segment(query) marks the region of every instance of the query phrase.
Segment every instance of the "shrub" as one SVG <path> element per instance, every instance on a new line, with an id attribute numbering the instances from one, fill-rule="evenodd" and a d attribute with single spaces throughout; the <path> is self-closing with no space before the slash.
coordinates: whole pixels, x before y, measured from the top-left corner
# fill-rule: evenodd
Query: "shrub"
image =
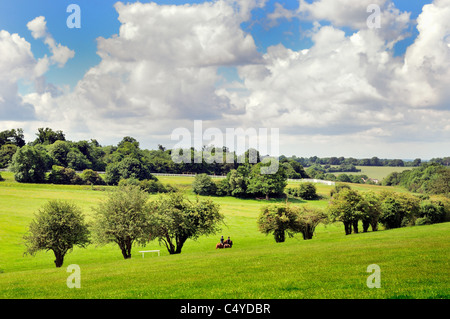
<path id="1" fill-rule="evenodd" d="M 345 184 L 337 184 L 330 192 L 330 197 L 333 197 L 334 195 L 334 194 L 338 193 L 343 190 L 346 189 L 351 189 L 351 187 L 349 185 Z"/>
<path id="2" fill-rule="evenodd" d="M 164 185 L 159 181 L 151 180 L 144 180 L 139 182 L 139 187 L 140 185 L 141 189 L 149 193 L 167 193 L 168 191 Z"/>
<path id="3" fill-rule="evenodd" d="M 313 183 L 309 182 L 304 182 L 306 183 L 302 183 L 299 185 L 298 194 L 297 192 L 298 196 L 299 197 L 305 200 L 313 200 L 318 199 L 317 191 L 316 187 Z"/>
<path id="4" fill-rule="evenodd" d="M 229 195 L 230 191 L 230 187 L 229 182 L 227 178 L 223 178 L 225 179 L 220 179 L 220 180 L 215 182 L 216 186 L 216 195 L 219 196 L 225 196 Z"/>
<path id="5" fill-rule="evenodd" d="M 415 219 L 418 217 L 420 208 L 420 201 L 417 197 L 405 194 L 394 194 L 386 194 L 384 199 L 381 205 L 381 210 L 380 221 L 385 227 L 387 229 L 397 228 L 415 224 Z"/>
<path id="6" fill-rule="evenodd" d="M 134 178 L 140 180 L 151 179 L 155 179 L 146 166 L 145 166 L 138 160 L 134 158 L 130 157 L 125 157 L 122 161 L 113 163 L 108 165 L 106 169 L 106 173 L 105 180 L 107 184 L 112 185 L 117 185 L 121 179 L 125 179 Z"/>
<path id="7" fill-rule="evenodd" d="M 73 169 L 61 167 L 61 166 L 54 165 L 49 175 L 48 179 L 49 183 L 56 184 L 75 185 L 79 185 L 83 184 L 83 181 L 81 177 L 77 175 L 77 174 Z"/>
<path id="8" fill-rule="evenodd" d="M 425 218 L 429 224 L 439 223 L 444 221 L 446 212 L 443 204 L 439 202 L 435 202 L 425 201 L 421 203 L 420 207 L 419 218 Z"/>
<path id="9" fill-rule="evenodd" d="M 105 185 L 105 181 L 103 180 L 99 174 L 91 169 L 87 169 L 82 172 L 81 176 L 80 176 L 84 183 L 84 184 L 91 185 Z"/>
<path id="10" fill-rule="evenodd" d="M 215 195 L 216 193 L 216 185 L 213 181 L 211 177 L 206 174 L 200 174 L 196 175 L 195 179 L 192 185 L 194 193 L 200 195 L 208 196 L 209 195 Z"/>

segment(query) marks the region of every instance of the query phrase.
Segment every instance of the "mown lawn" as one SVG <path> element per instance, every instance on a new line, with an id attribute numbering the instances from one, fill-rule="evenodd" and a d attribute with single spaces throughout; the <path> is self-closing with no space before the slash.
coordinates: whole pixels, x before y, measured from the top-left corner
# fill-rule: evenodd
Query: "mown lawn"
<path id="1" fill-rule="evenodd" d="M 6 181 L 0 183 L 0 298 L 183 298 L 187 299 L 214 298 L 449 298 L 450 223 L 427 226 L 418 226 L 392 230 L 355 234 L 345 237 L 342 225 L 336 224 L 318 227 L 314 239 L 305 242 L 299 234 L 278 245 L 273 239 L 258 232 L 256 222 L 260 207 L 268 203 L 263 200 L 244 200 L 228 197 L 212 199 L 219 203 L 226 218 L 222 232 L 215 236 L 203 237 L 196 241 L 188 241 L 180 255 L 171 255 L 156 242 L 152 242 L 144 249 L 161 249 L 161 257 L 146 255 L 144 259 L 138 252 L 142 247 L 134 247 L 131 260 L 124 260 L 118 248 L 112 245 L 103 247 L 91 245 L 86 249 L 77 248 L 67 255 L 63 267 L 57 270 L 53 263 L 54 257 L 51 252 L 42 252 L 33 257 L 23 255 L 24 249 L 22 238 L 33 215 L 47 200 L 58 198 L 75 201 L 90 219 L 91 209 L 105 197 L 104 189 L 81 186 L 27 185 L 15 183 L 9 173 L 1 172 Z M 381 289 L 369 289 L 366 285 L 367 267 L 375 263 L 381 267 Z M 68 274 L 65 267 L 75 263 L 81 267 L 81 289 L 69 289 L 66 284 Z M 309 204 L 325 208 L 330 187 L 318 184 L 318 191 L 324 196 L 324 200 L 306 202 L 294 199 L 293 204 L 300 205 Z M 189 198 L 195 198 L 185 178 L 163 177 L 161 181 L 184 186 Z M 234 245 L 231 250 L 214 250 L 221 234 L 233 238 Z"/>

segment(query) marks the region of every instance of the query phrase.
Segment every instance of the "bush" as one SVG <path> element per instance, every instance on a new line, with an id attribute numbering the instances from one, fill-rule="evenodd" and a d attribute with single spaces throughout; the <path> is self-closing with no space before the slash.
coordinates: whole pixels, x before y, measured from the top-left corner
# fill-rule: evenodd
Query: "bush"
<path id="1" fill-rule="evenodd" d="M 445 217 L 446 214 L 445 209 L 443 204 L 439 202 L 435 202 L 425 201 L 421 203 L 420 207 L 419 218 L 425 218 L 429 224 L 440 223 L 444 221 Z"/>
<path id="2" fill-rule="evenodd" d="M 48 177 L 48 179 L 49 183 L 56 184 L 75 185 L 79 185 L 83 184 L 83 181 L 81 177 L 77 175 L 77 174 L 73 169 L 61 167 L 61 166 L 54 165 Z"/>
<path id="3" fill-rule="evenodd" d="M 415 225 L 418 226 L 427 225 L 431 224 L 431 221 L 426 217 L 420 217 L 422 218 L 418 218 L 415 222 Z"/>
<path id="4" fill-rule="evenodd" d="M 220 179 L 220 180 L 215 182 L 216 186 L 216 195 L 219 196 L 225 196 L 229 195 L 230 191 L 230 187 L 229 182 L 227 178 L 223 178 L 225 179 Z"/>
<path id="5" fill-rule="evenodd" d="M 105 180 L 107 184 L 112 185 L 117 185 L 121 179 L 125 179 L 134 178 L 140 180 L 155 179 L 147 167 L 143 165 L 140 161 L 134 158 L 130 157 L 125 157 L 122 161 L 113 163 L 108 165 L 106 169 L 106 173 Z"/>
<path id="6" fill-rule="evenodd" d="M 83 180 L 84 184 L 91 185 L 105 185 L 105 181 L 103 180 L 99 174 L 91 169 L 87 169 L 83 171 L 81 175 L 81 179 Z"/>
<path id="7" fill-rule="evenodd" d="M 301 183 L 298 190 L 298 197 L 299 197 L 305 200 L 313 200 L 318 199 L 317 191 L 316 187 L 313 183 L 309 182 L 304 182 L 306 183 Z"/>
<path id="8" fill-rule="evenodd" d="M 330 192 L 330 197 L 333 197 L 335 193 L 336 194 L 345 189 L 351 190 L 350 189 L 352 188 L 348 185 L 344 184 L 337 184 Z"/>
<path id="9" fill-rule="evenodd" d="M 405 194 L 390 194 L 385 197 L 381 205 L 381 209 L 380 222 L 384 225 L 386 229 L 397 228 L 415 224 L 415 220 L 419 215 L 420 205 L 420 201 L 417 197 Z"/>
<path id="10" fill-rule="evenodd" d="M 27 145 L 17 150 L 12 159 L 11 169 L 14 173 L 15 181 L 23 183 L 41 183 L 45 182 L 47 168 L 48 168 L 49 159 L 48 155 L 43 147 L 39 146 L 29 146 Z"/>
<path id="11" fill-rule="evenodd" d="M 142 190 L 146 191 L 148 193 L 167 193 L 168 191 L 164 185 L 159 181 L 151 180 L 144 180 L 139 182 L 139 186 L 140 186 Z"/>
<path id="12" fill-rule="evenodd" d="M 195 179 L 192 185 L 194 193 L 200 195 L 206 196 L 211 195 L 215 195 L 216 193 L 216 185 L 213 181 L 211 177 L 206 174 L 200 174 L 196 175 Z"/>

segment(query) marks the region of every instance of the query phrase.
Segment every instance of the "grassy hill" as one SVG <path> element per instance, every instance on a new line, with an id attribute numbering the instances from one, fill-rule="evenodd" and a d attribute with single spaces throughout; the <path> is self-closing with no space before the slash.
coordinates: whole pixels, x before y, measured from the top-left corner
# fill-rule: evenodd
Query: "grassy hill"
<path id="1" fill-rule="evenodd" d="M 181 255 L 171 255 L 156 242 L 152 242 L 144 249 L 161 249 L 161 257 L 146 255 L 144 259 L 138 252 L 142 247 L 134 247 L 131 260 L 124 260 L 118 247 L 112 245 L 101 247 L 92 245 L 85 249 L 76 248 L 66 256 L 63 268 L 54 268 L 52 252 L 41 252 L 35 257 L 23 256 L 24 248 L 22 237 L 35 212 L 48 200 L 57 198 L 75 201 L 83 210 L 89 219 L 92 207 L 96 205 L 104 198 L 106 187 L 38 185 L 14 183 L 11 173 L 1 173 L 5 180 L 0 185 L 0 298 L 183 298 L 187 299 L 210 298 L 449 298 L 450 223 L 357 234 L 345 236 L 342 224 L 321 225 L 317 228 L 315 236 L 311 241 L 304 241 L 300 235 L 287 239 L 285 243 L 277 244 L 271 236 L 266 236 L 258 232 L 256 222 L 260 207 L 268 202 L 263 200 L 243 200 L 229 197 L 215 198 L 226 218 L 222 232 L 214 236 L 202 237 L 197 241 L 187 241 Z M 81 289 L 69 289 L 66 284 L 67 276 L 66 266 L 77 263 L 81 269 Z M 381 267 L 381 289 L 370 289 L 366 287 L 367 267 L 375 263 Z M 161 182 L 179 185 L 194 199 L 190 186 L 193 179 L 186 177 L 160 177 Z M 233 238 L 234 244 L 232 249 L 214 250 L 221 234 Z M 306 204 L 326 207 L 327 199 L 310 202 L 295 200 L 295 204 L 302 205 Z M 330 186 L 318 185 L 318 192 L 324 196 L 329 196 Z M 382 190 L 381 186 L 357 185 L 360 190 Z"/>

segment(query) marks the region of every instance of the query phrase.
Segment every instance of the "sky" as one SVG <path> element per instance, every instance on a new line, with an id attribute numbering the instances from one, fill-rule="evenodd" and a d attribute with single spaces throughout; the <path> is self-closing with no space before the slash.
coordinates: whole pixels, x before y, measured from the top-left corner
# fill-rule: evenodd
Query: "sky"
<path id="1" fill-rule="evenodd" d="M 426 159 L 450 156 L 450 0 L 234 0 L 198 1 L 178 0 L 159 1 L 16 0 L 0 2 L 0 131 L 23 127 L 27 141 L 34 140 L 38 128 L 45 127 L 63 131 L 69 141 L 96 139 L 103 145 L 115 145 L 125 136 L 132 136 L 139 141 L 142 148 L 155 149 L 160 144 L 170 148 L 179 143 L 172 135 L 180 128 L 191 132 L 189 143 L 197 137 L 194 124 L 201 120 L 200 142 L 233 148 L 235 143 L 225 141 L 227 129 L 257 131 L 252 138 L 263 144 L 265 136 L 259 132 L 280 130 L 278 138 L 268 141 L 267 153 L 297 157 L 326 156 Z M 201 133 L 209 130 L 216 133 L 212 142 Z M 79 16 L 67 8 L 72 4 L 79 5 Z M 80 28 L 72 28 L 67 19 L 80 22 Z"/>

